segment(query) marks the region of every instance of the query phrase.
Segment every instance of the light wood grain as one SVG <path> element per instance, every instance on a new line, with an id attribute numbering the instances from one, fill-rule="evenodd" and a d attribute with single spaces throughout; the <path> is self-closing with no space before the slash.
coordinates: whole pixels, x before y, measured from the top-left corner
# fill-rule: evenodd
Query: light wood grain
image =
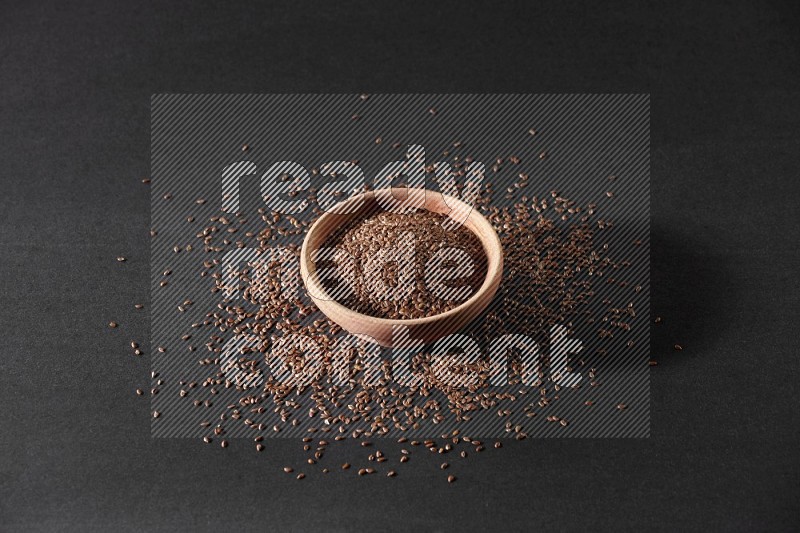
<path id="1" fill-rule="evenodd" d="M 300 260 L 301 274 L 310 297 L 324 314 L 347 331 L 361 338 L 389 347 L 393 345 L 392 328 L 403 324 L 407 327 L 411 338 L 428 343 L 458 331 L 481 313 L 493 299 L 502 278 L 503 266 L 503 251 L 498 236 L 491 225 L 477 210 L 455 198 L 433 191 L 418 189 L 395 188 L 367 192 L 352 197 L 340 203 L 319 218 L 309 229 L 303 243 Z M 377 197 L 401 200 L 403 205 L 414 205 L 449 216 L 455 220 L 463 221 L 465 227 L 474 233 L 482 244 L 487 257 L 487 275 L 481 287 L 469 299 L 453 309 L 437 315 L 415 319 L 389 319 L 373 317 L 354 311 L 331 299 L 323 297 L 325 293 L 316 275 L 316 268 L 310 254 L 324 244 L 329 235 L 343 224 L 355 218 L 362 218 L 371 210 L 377 209 Z"/>

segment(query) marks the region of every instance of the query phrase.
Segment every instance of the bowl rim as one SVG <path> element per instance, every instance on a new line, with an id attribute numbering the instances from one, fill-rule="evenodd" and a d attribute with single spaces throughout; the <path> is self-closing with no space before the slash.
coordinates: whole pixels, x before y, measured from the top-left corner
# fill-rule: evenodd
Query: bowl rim
<path id="1" fill-rule="evenodd" d="M 477 227 L 483 227 L 486 237 L 482 238 L 467 225 L 468 230 L 475 234 L 482 246 L 487 257 L 487 269 L 484 281 L 472 296 L 457 306 L 445 312 L 421 318 L 405 319 L 382 318 L 358 312 L 342 304 L 334 299 L 324 300 L 326 306 L 337 312 L 359 321 L 366 321 L 383 326 L 405 326 L 410 327 L 427 325 L 451 318 L 467 310 L 481 300 L 486 292 L 497 288 L 502 279 L 504 254 L 501 242 L 494 228 L 478 209 L 452 196 L 433 190 L 421 188 L 407 188 L 407 198 L 400 201 L 408 201 L 414 196 L 424 195 L 422 209 L 426 209 L 425 194 L 431 194 L 441 197 L 445 204 L 451 206 L 451 212 L 458 212 L 459 208 L 469 210 L 463 225 L 469 220 Z M 319 217 L 309 228 L 304 238 L 300 254 L 301 276 L 308 295 L 323 314 L 327 315 L 310 291 L 308 285 L 312 284 L 315 291 L 327 294 L 318 282 L 316 267 L 309 268 L 314 262 L 310 260 L 309 242 L 317 229 L 323 226 L 326 219 L 345 215 L 329 210 Z M 367 191 L 352 196 L 335 204 L 330 209 L 346 208 L 360 200 L 365 203 L 369 200 L 375 200 L 377 196 L 390 196 L 396 200 L 391 189 L 401 189 L 407 187 L 395 187 Z M 490 246 L 497 250 L 496 255 L 488 252 Z"/>

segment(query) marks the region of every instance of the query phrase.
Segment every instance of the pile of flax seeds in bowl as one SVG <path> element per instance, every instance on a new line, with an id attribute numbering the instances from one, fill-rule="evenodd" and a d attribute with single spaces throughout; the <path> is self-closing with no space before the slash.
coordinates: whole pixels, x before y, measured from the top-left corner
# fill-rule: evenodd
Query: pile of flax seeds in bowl
<path id="1" fill-rule="evenodd" d="M 445 215 L 421 209 L 405 213 L 379 212 L 356 218 L 335 231 L 328 239 L 326 246 L 342 252 L 349 260 L 327 268 L 335 268 L 349 289 L 347 297 L 335 299 L 345 306 L 360 313 L 381 318 L 396 319 L 416 319 L 440 314 L 456 307 L 477 291 L 485 280 L 487 269 L 486 256 L 478 237 L 462 225 L 447 225 Z M 462 276 L 446 286 L 428 275 L 440 268 L 460 269 Z M 333 295 L 341 285 L 337 283 L 327 291 Z M 384 252 L 392 252 L 387 258 L 380 255 Z M 430 285 L 437 284 L 433 291 Z"/>
<path id="2" fill-rule="evenodd" d="M 212 216 L 210 224 L 197 235 L 205 252 L 214 252 L 213 259 L 204 260 L 201 275 L 220 302 L 192 327 L 207 332 L 207 355 L 197 362 L 209 371 L 204 381 L 184 380 L 176 394 L 197 407 L 211 407 L 210 399 L 221 390 L 235 391 L 236 401 L 211 411 L 201 423 L 204 443 L 228 447 L 233 425 L 244 425 L 258 453 L 265 449 L 264 438 L 272 434 L 301 432 L 306 464 L 284 466 L 283 471 L 301 480 L 316 469 L 321 475 L 344 470 L 362 476 L 378 474 L 393 478 L 412 457 L 415 448 L 444 456 L 440 466 L 450 484 L 457 479 L 449 470 L 449 457 L 464 459 L 489 447 L 502 448 L 500 440 L 488 444 L 467 434 L 470 420 L 476 412 L 491 411 L 508 421 L 516 410 L 517 419 L 503 424 L 507 438 L 526 439 L 524 422 L 557 398 L 561 387 L 539 368 L 537 386 L 531 390 L 501 391 L 488 387 L 489 363 L 482 359 L 448 370 L 478 377 L 466 386 L 455 386 L 440 379 L 431 354 L 423 348 L 410 356 L 410 377 L 399 387 L 385 361 L 369 366 L 370 346 L 362 343 L 337 344 L 343 330 L 320 312 L 305 293 L 299 270 L 286 273 L 286 258 L 276 258 L 266 252 L 287 236 L 301 236 L 323 211 L 314 206 L 309 221 L 259 208 L 263 228 L 252 236 L 265 259 L 226 269 L 217 257 L 227 250 L 245 246 L 233 237 L 241 223 L 237 216 Z M 494 227 L 504 248 L 504 276 L 494 301 L 469 333 L 484 340 L 520 331 L 536 336 L 545 335 L 551 325 L 568 323 L 580 315 L 582 306 L 594 296 L 591 283 L 575 273 L 627 267 L 625 262 L 615 262 L 593 247 L 594 232 L 611 228 L 611 224 L 595 217 L 596 205 L 579 206 L 555 191 L 539 196 L 521 195 L 529 177 L 521 173 L 517 182 L 504 193 L 506 198 L 519 198 L 511 207 L 492 207 L 493 185 L 486 183 L 475 205 Z M 371 225 L 400 228 L 416 224 L 429 234 L 441 215 L 421 212 L 410 215 L 383 215 L 343 227 L 332 239 L 340 245 L 356 242 L 372 247 Z M 425 316 L 454 307 L 454 302 L 435 301 L 433 309 L 416 306 L 428 295 L 418 292 L 410 300 L 392 308 L 377 306 L 364 291 L 358 289 L 346 304 L 367 314 L 405 318 Z M 333 442 L 358 439 L 365 455 L 334 466 L 324 460 Z M 321 356 L 311 365 L 297 346 L 282 346 L 282 339 L 294 334 L 313 341 Z M 447 236 L 479 261 L 485 258 L 476 237 L 467 231 Z M 393 458 L 377 448 L 374 438 L 391 436 L 403 446 Z M 606 316 L 591 318 L 603 323 L 626 324 L 626 311 L 609 307 Z M 467 283 L 473 290 L 480 285 L 485 275 L 485 263 Z M 416 439 L 421 427 L 437 427 L 438 438 Z M 284 245 L 286 253 L 299 258 L 299 244 Z M 238 289 L 247 305 L 225 297 Z M 569 421 L 548 415 L 547 421 L 567 427 Z M 234 357 L 224 355 L 233 338 L 236 348 Z M 423 259 L 433 251 L 422 242 Z M 287 298 L 286 284 L 299 291 Z M 281 372 L 296 379 L 275 379 Z M 309 201 L 315 201 L 315 190 L 309 190 Z"/>

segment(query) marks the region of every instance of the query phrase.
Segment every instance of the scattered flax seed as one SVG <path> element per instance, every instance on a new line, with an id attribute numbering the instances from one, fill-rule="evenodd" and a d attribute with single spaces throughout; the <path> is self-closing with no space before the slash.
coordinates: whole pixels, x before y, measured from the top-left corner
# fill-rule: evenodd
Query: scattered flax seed
<path id="1" fill-rule="evenodd" d="M 118 324 L 117 323 L 112 321 L 107 325 L 111 328 L 117 328 L 118 326 Z"/>
<path id="2" fill-rule="evenodd" d="M 213 441 L 212 440 L 210 437 L 206 436 L 203 438 L 204 443 L 209 444 Z"/>
<path id="3" fill-rule="evenodd" d="M 161 414 L 159 411 L 154 411 L 153 414 L 153 418 L 159 418 Z"/>
<path id="4" fill-rule="evenodd" d="M 362 101 L 366 101 L 369 97 L 369 94 L 363 93 L 359 96 Z"/>
<path id="5" fill-rule="evenodd" d="M 249 146 L 248 144 L 243 144 L 242 149 L 243 153 L 244 152 L 248 151 L 250 147 Z"/>
<path id="6" fill-rule="evenodd" d="M 161 353 L 165 353 L 167 351 L 165 347 L 160 346 L 156 349 Z"/>
<path id="7" fill-rule="evenodd" d="M 627 409 L 627 405 L 622 403 L 621 403 L 616 406 L 618 410 L 623 410 Z"/>
<path id="8" fill-rule="evenodd" d="M 500 441 L 484 443 L 445 429 L 453 421 L 447 414 L 455 414 L 457 424 L 475 409 L 501 410 L 507 433 L 519 440 L 527 438 L 518 418 L 533 416 L 536 403 L 543 408 L 558 399 L 559 384 L 500 396 L 477 389 L 461 392 L 446 388 L 429 373 L 429 354 L 419 353 L 411 360 L 422 382 L 410 394 L 397 390 L 382 379 L 369 388 L 358 382 L 354 391 L 331 390 L 321 382 L 313 381 L 310 389 L 293 389 L 268 383 L 256 387 L 240 385 L 251 377 L 263 378 L 257 360 L 258 348 L 246 345 L 231 366 L 244 375 L 242 383 L 213 372 L 197 382 L 181 382 L 181 386 L 190 393 L 190 400 L 199 408 L 209 404 L 197 399 L 201 391 L 231 389 L 244 394 L 229 404 L 226 412 L 205 411 L 211 421 L 218 416 L 220 429 L 235 420 L 241 420 L 250 428 L 260 427 L 258 415 L 274 410 L 281 420 L 273 430 L 304 428 L 301 421 L 306 411 L 315 424 L 311 431 L 319 436 L 303 438 L 309 464 L 322 464 L 323 442 L 353 439 L 365 447 L 371 446 L 368 440 L 385 436 L 392 430 L 411 431 L 426 418 L 442 427 L 441 440 L 411 441 L 409 448 L 422 445 L 433 454 L 453 453 L 465 458 L 470 447 L 479 453 L 489 446 L 502 447 Z M 521 196 L 514 208 L 495 208 L 484 202 L 478 205 L 495 228 L 503 244 L 508 274 L 498 292 L 509 304 L 504 314 L 489 312 L 483 325 L 488 337 L 537 329 L 538 322 L 525 318 L 544 311 L 543 321 L 568 324 L 577 313 L 576 307 L 591 298 L 590 285 L 576 285 L 574 275 L 579 272 L 599 277 L 605 268 L 608 275 L 619 266 L 597 253 L 592 243 L 592 234 L 597 224 L 591 217 L 596 206 L 582 207 L 562 197 L 559 191 L 545 192 L 542 198 L 522 196 L 520 188 L 530 180 L 528 173 L 509 172 L 520 177 L 513 191 Z M 317 309 L 300 302 L 281 300 L 273 289 L 277 286 L 267 279 L 261 287 L 251 274 L 241 271 L 238 280 L 250 285 L 251 295 L 246 298 L 261 308 L 256 318 L 238 306 L 221 305 L 190 326 L 239 333 L 254 333 L 268 344 L 281 334 L 308 333 L 328 351 L 336 334 L 342 331 L 317 313 Z M 268 227 L 260 234 L 250 234 L 265 248 L 284 235 L 302 235 L 307 222 L 263 210 L 260 214 Z M 233 216 L 212 217 L 213 225 L 197 235 L 207 251 L 222 252 L 219 240 L 226 246 L 244 245 L 229 235 L 236 227 Z M 225 339 L 214 332 L 209 342 L 200 341 L 196 332 L 191 341 L 210 352 L 199 361 L 201 365 L 219 366 Z M 208 260 L 202 273 L 213 279 L 212 293 L 224 290 L 231 285 L 218 264 Z M 591 318 L 592 322 L 613 320 L 606 328 L 623 327 L 634 318 L 624 307 Z M 447 412 L 443 405 L 428 396 L 428 390 L 441 389 L 458 411 Z M 434 313 L 427 308 L 431 304 L 424 298 L 409 302 L 408 315 Z M 528 392 L 535 397 L 521 412 L 513 410 L 498 402 L 519 400 Z M 376 222 L 396 231 L 392 213 L 381 213 Z M 576 226 L 567 232 L 553 226 L 574 216 Z M 372 465 L 387 458 L 379 450 L 367 449 Z M 353 246 L 380 244 L 385 231 Z M 504 156 L 495 160 L 499 168 L 514 164 L 517 158 Z M 553 251 L 540 252 L 534 243 L 553 241 Z M 529 303 L 550 300 L 554 297 L 565 304 L 540 306 Z M 375 468 L 352 467 L 360 477 L 375 472 Z M 375 316 L 385 316 L 393 311 L 391 307 L 374 309 Z M 331 410 L 331 404 L 335 407 L 346 406 L 348 413 L 342 417 Z M 304 390 L 310 391 L 313 406 L 303 405 Z M 407 463 L 410 459 L 409 452 L 403 448 L 398 462 Z M 384 275 L 389 286 L 396 273 L 388 268 Z M 352 428 L 359 421 L 369 421 L 369 429 Z M 567 421 L 557 418 L 547 420 L 564 425 Z M 274 276 L 268 271 L 265 277 L 278 279 L 277 268 Z M 175 248 L 176 253 L 187 249 L 185 244 Z M 349 463 L 343 463 L 342 470 L 352 469 Z M 405 436 L 396 441 L 402 444 L 409 441 Z M 391 470 L 385 474 L 393 478 L 397 471 Z M 457 477 L 447 476 L 448 482 L 453 483 Z M 486 370 L 476 363 L 476 372 Z M 473 161 L 467 156 L 463 162 L 468 164 Z M 471 366 L 457 371 L 473 371 Z M 521 283 L 510 285 L 510 278 Z M 319 174 L 321 169 L 312 169 L 313 174 Z M 540 158 L 544 159 L 547 152 L 541 151 Z M 503 316 L 523 321 L 505 320 Z M 602 304 L 612 307 L 611 301 Z M 353 366 L 362 364 L 356 359 Z M 293 472 L 290 466 L 284 472 Z"/>
<path id="9" fill-rule="evenodd" d="M 297 475 L 296 479 L 301 480 L 305 478 L 305 474 L 303 473 L 301 473 Z"/>
<path id="10" fill-rule="evenodd" d="M 144 394 L 142 390 L 140 389 L 136 389 L 136 394 L 140 396 L 142 396 Z"/>
<path id="11" fill-rule="evenodd" d="M 256 451 L 258 452 L 262 452 L 264 449 L 264 445 L 260 443 L 256 445 Z"/>
<path id="12" fill-rule="evenodd" d="M 655 324 L 656 322 L 657 324 L 662 322 L 662 317 L 658 316 L 656 316 L 654 320 Z"/>
<path id="13" fill-rule="evenodd" d="M 227 448 L 228 446 L 228 441 L 226 440 L 222 440 L 221 443 L 221 447 L 223 448 Z"/>
<path id="14" fill-rule="evenodd" d="M 450 465 L 446 462 L 440 465 L 440 469 L 444 470 L 448 468 L 449 466 Z"/>
<path id="15" fill-rule="evenodd" d="M 674 347 L 675 350 L 678 351 L 682 351 L 683 349 L 682 345 L 678 344 L 675 344 Z"/>
<path id="16" fill-rule="evenodd" d="M 291 473 L 293 472 L 293 468 L 291 467 L 284 467 L 283 470 L 286 473 Z"/>
<path id="17" fill-rule="evenodd" d="M 498 449 L 502 447 L 502 443 L 499 441 L 498 441 L 494 443 L 494 448 Z"/>
<path id="18" fill-rule="evenodd" d="M 536 130 L 533 128 L 532 128 L 528 130 L 528 133 L 532 136 L 536 134 Z"/>
<path id="19" fill-rule="evenodd" d="M 544 151 L 542 151 L 539 155 L 539 159 L 542 160 L 543 160 L 547 157 L 547 153 Z"/>
<path id="20" fill-rule="evenodd" d="M 432 107 L 428 110 L 431 115 L 436 115 L 438 111 L 437 110 L 437 109 Z"/>
<path id="21" fill-rule="evenodd" d="M 612 198 L 614 195 L 614 193 L 610 191 L 608 191 L 607 190 L 606 195 L 608 198 Z"/>
<path id="22" fill-rule="evenodd" d="M 658 364 L 659 363 L 655 360 L 650 360 L 649 362 L 649 366 L 657 366 Z"/>
<path id="23" fill-rule="evenodd" d="M 151 179 L 147 178 L 144 178 L 140 181 L 144 184 L 149 184 L 151 183 Z"/>
<path id="24" fill-rule="evenodd" d="M 137 309 L 143 309 L 144 305 L 142 304 L 134 304 L 134 308 Z"/>
<path id="25" fill-rule="evenodd" d="M 117 257 L 117 261 L 120 262 L 125 262 L 126 260 L 126 258 L 122 256 L 118 256 L 120 257 Z"/>

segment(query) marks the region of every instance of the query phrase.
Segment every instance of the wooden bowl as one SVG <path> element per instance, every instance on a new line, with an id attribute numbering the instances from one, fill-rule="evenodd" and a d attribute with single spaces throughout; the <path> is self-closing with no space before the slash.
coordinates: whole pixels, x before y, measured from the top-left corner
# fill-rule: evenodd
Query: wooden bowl
<path id="1" fill-rule="evenodd" d="M 503 251 L 499 238 L 491 225 L 476 209 L 453 197 L 424 189 L 394 188 L 361 193 L 337 204 L 320 217 L 309 229 L 302 245 L 300 260 L 301 274 L 309 294 L 316 305 L 327 317 L 355 336 L 388 347 L 393 346 L 393 328 L 401 325 L 407 327 L 410 339 L 429 343 L 456 332 L 479 315 L 493 299 L 502 278 L 503 266 Z M 487 273 L 483 284 L 470 298 L 451 310 L 428 317 L 412 319 L 388 319 L 371 316 L 357 312 L 328 297 L 316 274 L 316 265 L 311 259 L 311 253 L 324 244 L 329 235 L 343 224 L 355 218 L 363 218 L 366 214 L 380 210 L 379 199 L 396 202 L 402 206 L 412 206 L 443 214 L 462 223 L 477 236 L 483 247 L 487 260 Z"/>

